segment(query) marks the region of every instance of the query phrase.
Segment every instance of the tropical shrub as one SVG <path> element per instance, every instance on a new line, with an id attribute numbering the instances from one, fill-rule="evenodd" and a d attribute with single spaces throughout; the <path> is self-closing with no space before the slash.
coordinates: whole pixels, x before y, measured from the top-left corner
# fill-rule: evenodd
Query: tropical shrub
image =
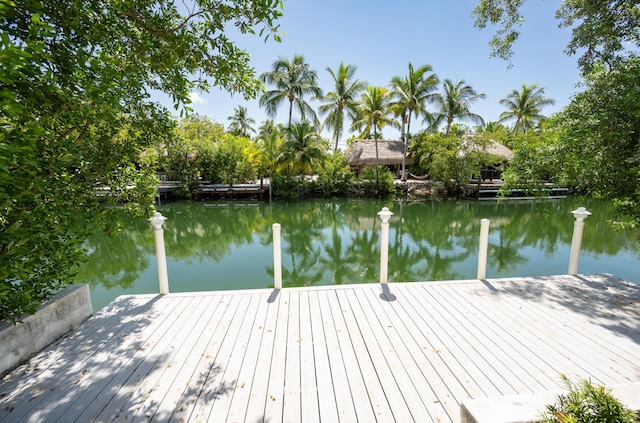
<path id="1" fill-rule="evenodd" d="M 272 174 L 271 181 L 271 185 L 274 197 L 286 200 L 297 200 L 305 197 L 305 192 L 309 192 L 309 183 L 304 176 L 286 173 Z"/>
<path id="2" fill-rule="evenodd" d="M 562 379 L 570 392 L 559 395 L 555 404 L 547 406 L 542 416 L 542 423 L 601 423 L 605 422 L 618 423 L 633 423 L 639 421 L 637 413 L 626 407 L 611 395 L 611 391 L 602 386 L 594 386 L 589 380 L 583 380 L 577 383 L 571 382 L 566 376 L 562 375 Z"/>
<path id="3" fill-rule="evenodd" d="M 366 196 L 386 196 L 395 192 L 394 177 L 385 165 L 379 165 L 376 167 L 365 167 L 360 174 L 360 181 L 359 185 Z"/>
<path id="4" fill-rule="evenodd" d="M 322 192 L 323 196 L 332 196 L 345 195 L 348 191 L 354 176 L 350 170 L 345 157 L 340 153 L 334 153 L 328 157 L 325 163 L 324 171 L 319 175 L 315 183 L 317 189 Z"/>

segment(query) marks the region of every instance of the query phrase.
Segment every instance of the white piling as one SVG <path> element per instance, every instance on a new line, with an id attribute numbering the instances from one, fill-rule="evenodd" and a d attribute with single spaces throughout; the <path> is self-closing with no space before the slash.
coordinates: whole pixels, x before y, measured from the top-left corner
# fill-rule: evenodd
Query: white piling
<path id="1" fill-rule="evenodd" d="M 488 240 L 490 220 L 488 219 L 481 219 L 481 226 L 479 248 L 478 258 L 477 279 L 482 280 L 486 279 L 486 266 L 487 262 Z"/>
<path id="2" fill-rule="evenodd" d="M 168 275 L 167 268 L 163 225 L 167 218 L 163 216 L 160 212 L 155 212 L 153 216 L 149 220 L 153 227 L 156 250 L 158 272 L 159 288 L 160 294 L 164 295 L 169 293 Z"/>
<path id="3" fill-rule="evenodd" d="M 282 289 L 282 277 L 281 254 L 281 226 L 279 223 L 275 223 L 272 225 L 273 237 L 273 246 L 274 268 L 274 289 L 278 290 Z"/>
<path id="4" fill-rule="evenodd" d="M 574 228 L 571 246 L 568 273 L 570 275 L 576 275 L 578 272 L 578 265 L 582 238 L 584 226 L 585 225 L 584 221 L 591 213 L 587 211 L 585 207 L 579 207 L 579 208 L 571 212 L 575 218 Z"/>
<path id="5" fill-rule="evenodd" d="M 383 207 L 381 211 L 378 214 L 382 220 L 381 227 L 381 247 L 380 270 L 380 284 L 387 284 L 388 280 L 388 254 L 389 232 L 389 219 L 393 214 L 387 207 Z"/>

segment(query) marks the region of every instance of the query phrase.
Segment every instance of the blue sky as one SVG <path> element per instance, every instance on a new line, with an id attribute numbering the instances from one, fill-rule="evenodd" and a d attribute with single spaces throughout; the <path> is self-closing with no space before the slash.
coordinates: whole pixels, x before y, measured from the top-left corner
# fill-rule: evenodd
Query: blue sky
<path id="1" fill-rule="evenodd" d="M 248 35 L 235 37 L 236 44 L 251 53 L 251 63 L 258 74 L 270 70 L 272 62 L 279 56 L 290 58 L 300 53 L 318 74 L 320 87 L 326 92 L 332 90 L 331 79 L 325 67 L 337 68 L 341 61 L 358 66 L 357 77 L 373 85 L 387 86 L 393 75 L 406 75 L 409 61 L 416 67 L 429 63 L 440 79 L 464 80 L 479 92 L 486 94 L 486 98 L 475 104 L 472 110 L 488 121 L 496 121 L 504 108 L 497 103 L 514 89 L 519 89 L 523 83 L 536 84 L 546 89 L 546 96 L 554 99 L 556 104 L 542 110 L 547 117 L 568 104 L 580 79 L 575 56 L 568 57 L 563 52 L 571 34 L 571 29 L 559 29 L 555 14 L 561 0 L 531 1 L 524 6 L 525 23 L 515 49 L 511 68 L 501 59 L 491 58 L 488 43 L 494 32 L 491 28 L 481 30 L 474 27 L 471 14 L 476 2 L 472 0 L 287 0 L 284 6 L 284 15 L 279 21 L 283 35 L 281 44 L 271 40 L 266 43 L 256 37 Z M 232 96 L 213 87 L 209 93 L 195 93 L 193 107 L 194 111 L 226 126 L 234 108 L 239 105 L 246 107 L 258 124 L 268 118 L 256 100 L 245 100 L 239 95 Z M 283 103 L 275 120 L 286 123 L 287 109 Z M 400 132 L 391 128 L 385 128 L 385 138 L 397 138 Z"/>

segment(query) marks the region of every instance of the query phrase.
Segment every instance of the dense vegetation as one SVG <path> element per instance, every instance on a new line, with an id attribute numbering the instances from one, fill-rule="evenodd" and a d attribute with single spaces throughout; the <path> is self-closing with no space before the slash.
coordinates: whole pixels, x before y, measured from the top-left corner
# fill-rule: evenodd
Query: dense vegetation
<path id="1" fill-rule="evenodd" d="M 277 59 L 270 70 L 258 76 L 248 64 L 249 55 L 228 40 L 222 28 L 231 23 L 243 33 L 259 33 L 262 38 L 278 37 L 276 23 L 282 6 L 278 0 L 229 1 L 195 0 L 178 9 L 172 2 L 126 1 L 54 1 L 0 2 L 1 33 L 0 132 L 0 317 L 15 320 L 72 278 L 76 263 L 85 255 L 81 248 L 88 228 L 96 225 L 112 232 L 117 225 L 105 204 L 124 204 L 130 211 L 145 213 L 153 202 L 156 170 L 161 170 L 182 182 L 184 196 L 201 180 L 231 184 L 268 175 L 283 194 L 290 197 L 344 194 L 354 178 L 336 144 L 348 128 L 357 138 L 374 140 L 377 154 L 381 128 L 397 126 L 412 158 L 411 172 L 442 181 L 450 194 L 480 167 L 499 163 L 469 146 L 496 140 L 514 149 L 515 156 L 504 174 L 509 186 L 534 185 L 546 181 L 572 186 L 580 192 L 617 199 L 630 227 L 640 224 L 640 61 L 635 55 L 638 46 L 640 11 L 636 1 L 605 2 L 565 1 L 557 13 L 563 25 L 575 27 L 568 52 L 585 51 L 580 59 L 585 85 L 565 110 L 547 120 L 541 109 L 552 102 L 536 84 L 506 93 L 500 122 L 487 122 L 473 111 L 473 105 L 485 96 L 461 80 L 440 79 L 430 65 L 408 66 L 408 74 L 391 76 L 388 87 L 370 86 L 356 78 L 357 66 L 341 63 L 337 69 L 326 68 L 335 83 L 326 93 L 317 84 L 317 72 L 300 56 Z M 252 97 L 260 96 L 260 103 L 272 117 L 282 103 L 288 105 L 287 127 L 263 121 L 258 129 L 244 107 L 238 105 L 227 129 L 203 116 L 188 116 L 176 122 L 164 108 L 150 100 L 151 89 L 168 93 L 182 111 L 193 88 L 207 90 L 210 83 Z M 493 45 L 497 55 L 508 58 L 516 38 L 522 1 L 481 0 L 476 10 L 477 25 L 502 24 Z M 393 181 L 383 165 L 362 171 L 356 190 L 375 195 L 392 191 Z M 332 141 L 321 138 L 322 127 L 332 131 Z M 309 106 L 309 99 L 321 100 L 318 112 Z M 463 148 L 476 154 L 459 154 Z M 301 119 L 293 120 L 294 109 Z"/>
<path id="2" fill-rule="evenodd" d="M 245 33 L 263 30 L 262 37 L 277 35 L 275 21 L 281 14 L 278 0 L 257 0 L 244 2 L 203 0 L 185 2 L 179 8 L 171 2 L 74 0 L 1 1 L 0 4 L 0 224 L 0 318 L 19 319 L 23 312 L 32 312 L 41 301 L 72 277 L 77 263 L 85 255 L 81 248 L 88 228 L 96 226 L 111 230 L 115 224 L 105 203 L 118 203 L 143 212 L 152 205 L 155 194 L 155 171 L 152 160 L 142 154 L 155 143 L 170 144 L 175 124 L 167 110 L 149 99 L 151 90 L 159 90 L 169 95 L 178 107 L 189 101 L 189 93 L 195 88 L 206 89 L 210 83 L 254 97 L 262 87 L 249 63 L 249 55 L 230 42 L 221 29 L 229 23 Z"/>

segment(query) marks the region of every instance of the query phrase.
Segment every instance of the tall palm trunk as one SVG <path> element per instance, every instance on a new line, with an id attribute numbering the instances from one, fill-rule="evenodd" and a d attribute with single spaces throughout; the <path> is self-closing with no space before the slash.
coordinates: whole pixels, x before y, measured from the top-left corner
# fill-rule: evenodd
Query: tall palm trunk
<path id="1" fill-rule="evenodd" d="M 404 115 L 402 126 L 403 130 L 402 131 L 402 139 L 404 147 L 403 155 L 402 168 L 402 174 L 401 181 L 407 181 L 406 174 L 407 174 L 406 169 L 406 160 L 407 148 L 408 140 L 410 132 L 410 123 L 412 110 L 410 108 L 408 115 Z M 406 120 L 406 133 L 404 129 L 405 125 Z"/>
<path id="2" fill-rule="evenodd" d="M 291 128 L 292 116 L 293 98 L 289 97 L 290 105 L 289 111 L 289 115 L 287 131 L 287 141 L 290 142 L 291 138 L 290 130 Z"/>
<path id="3" fill-rule="evenodd" d="M 336 135 L 335 139 L 334 152 L 336 152 L 337 151 L 339 138 L 341 134 L 341 130 L 343 123 L 343 108 L 339 105 L 338 110 L 339 116 L 337 125 L 338 127 L 336 130 Z"/>
<path id="4" fill-rule="evenodd" d="M 376 187 L 378 187 L 379 183 L 379 162 L 378 143 L 378 139 L 377 126 L 374 122 L 374 140 L 375 144 L 376 166 Z"/>

